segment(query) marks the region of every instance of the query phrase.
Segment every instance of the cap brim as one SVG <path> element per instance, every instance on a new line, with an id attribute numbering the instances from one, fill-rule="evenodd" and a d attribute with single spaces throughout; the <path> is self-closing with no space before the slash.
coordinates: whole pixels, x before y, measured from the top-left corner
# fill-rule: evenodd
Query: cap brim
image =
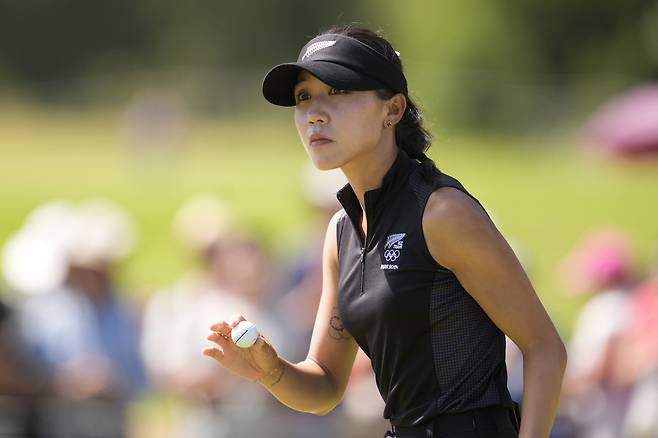
<path id="1" fill-rule="evenodd" d="M 305 70 L 309 72 L 325 83 L 333 87 L 348 90 L 372 90 L 386 87 L 376 80 L 336 63 L 319 60 L 305 62 L 285 63 L 273 67 L 266 75 L 263 81 L 262 90 L 264 97 L 272 104 L 289 107 L 295 105 L 294 90 L 299 72 Z"/>

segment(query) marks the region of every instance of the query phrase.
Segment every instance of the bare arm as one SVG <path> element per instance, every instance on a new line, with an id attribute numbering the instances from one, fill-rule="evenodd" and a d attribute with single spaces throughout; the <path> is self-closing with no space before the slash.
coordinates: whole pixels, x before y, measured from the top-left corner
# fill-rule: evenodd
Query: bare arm
<path id="1" fill-rule="evenodd" d="M 524 387 L 522 420 L 519 438 L 547 437 L 555 418 L 566 361 L 566 350 L 554 326 L 542 305 L 524 271 L 510 247 L 481 208 L 465 194 L 455 189 L 446 187 L 435 191 L 429 199 L 423 219 L 423 226 L 429 250 L 437 262 L 454 272 L 460 282 L 498 327 L 518 345 L 524 356 Z"/>
<path id="2" fill-rule="evenodd" d="M 337 312 L 337 295 L 338 269 L 336 231 L 337 214 L 330 222 L 326 235 L 323 252 L 323 275 L 322 294 L 317 314 L 307 360 L 294 364 L 279 357 L 267 340 L 261 336 L 253 347 L 246 349 L 238 349 L 229 338 L 231 328 L 244 318 L 240 316 L 230 322 L 221 322 L 210 327 L 213 332 L 207 338 L 217 343 L 219 348 L 204 349 L 204 354 L 212 357 L 229 369 L 243 376 L 259 382 L 281 402 L 296 410 L 322 415 L 327 413 L 335 407 L 343 397 L 358 347 L 355 341 L 344 328 Z"/>

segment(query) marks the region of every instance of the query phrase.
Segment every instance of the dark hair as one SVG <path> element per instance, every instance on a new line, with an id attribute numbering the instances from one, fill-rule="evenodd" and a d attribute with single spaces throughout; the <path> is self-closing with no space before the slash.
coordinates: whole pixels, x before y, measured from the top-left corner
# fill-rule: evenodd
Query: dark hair
<path id="1" fill-rule="evenodd" d="M 422 126 L 422 113 L 406 92 L 405 96 L 407 105 L 402 118 L 395 128 L 395 138 L 397 145 L 411 157 L 416 159 L 422 163 L 424 174 L 428 179 L 436 168 L 435 164 L 425 153 L 431 145 L 432 139 L 431 133 Z M 398 55 L 390 43 L 383 37 L 377 33 L 367 29 L 348 25 L 335 26 L 319 34 L 335 34 L 344 35 L 356 39 L 370 47 L 398 66 L 402 71 L 402 65 Z M 395 95 L 394 91 L 385 88 L 376 90 L 379 97 L 386 100 Z"/>

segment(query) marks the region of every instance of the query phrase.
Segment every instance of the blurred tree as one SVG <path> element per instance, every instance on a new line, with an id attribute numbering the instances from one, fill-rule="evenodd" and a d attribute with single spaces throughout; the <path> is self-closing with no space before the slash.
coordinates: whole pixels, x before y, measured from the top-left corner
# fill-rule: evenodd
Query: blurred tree
<path id="1" fill-rule="evenodd" d="M 400 49 L 412 85 L 425 105 L 443 125 L 461 125 L 471 129 L 544 128 L 578 117 L 612 93 L 617 92 L 634 83 L 658 77 L 658 3 L 654 0 L 632 0 L 622 3 L 612 0 L 585 0 L 575 3 L 562 0 L 496 0 L 485 2 L 471 0 L 451 1 L 410 0 L 404 3 L 391 0 L 368 0 L 370 7 Z"/>
<path id="2" fill-rule="evenodd" d="M 55 1 L 33 0 L 8 0 L 0 3 L 0 64 L 7 76 L 18 82 L 32 82 L 68 79 L 79 75 L 100 57 L 116 54 L 125 54 L 124 62 L 116 66 L 116 70 L 130 69 L 139 56 L 146 55 L 155 43 L 157 35 L 152 22 L 139 7 L 139 3 L 132 0 L 115 0 L 108 2 L 93 2 L 82 0 L 61 0 Z"/>
<path id="3" fill-rule="evenodd" d="M 353 18 L 353 1 L 339 0 L 319 5 L 303 0 L 289 0 L 285 2 L 262 1 L 194 0 L 183 2 L 167 2 L 152 0 L 114 0 L 110 2 L 92 2 L 81 0 L 59 0 L 55 2 L 40 0 L 8 0 L 0 3 L 0 68 L 4 69 L 6 76 L 19 83 L 68 79 L 85 73 L 99 64 L 105 67 L 112 65 L 115 71 L 132 70 L 136 67 L 170 65 L 221 66 L 235 67 L 262 66 L 294 56 L 303 41 L 329 23 Z M 108 57 L 119 62 L 111 63 L 103 60 Z"/>
<path id="4" fill-rule="evenodd" d="M 573 2 L 562 0 L 539 0 L 531 2 L 520 0 L 496 0 L 504 9 L 520 35 L 529 40 L 532 50 L 541 54 L 534 68 L 549 73 L 599 73 L 603 72 L 634 75 L 658 78 L 658 60 L 655 39 L 651 42 L 651 37 L 656 37 L 658 4 L 655 0 L 628 0 L 622 3 L 614 1 L 584 0 Z"/>
<path id="5" fill-rule="evenodd" d="M 111 2 L 92 2 L 80 0 L 5 0 L 0 3 L 0 83 L 29 90 L 39 88 L 43 82 L 110 73 L 115 76 L 149 69 L 172 70 L 181 66 L 197 72 L 182 80 L 195 83 L 192 101 L 199 98 L 201 108 L 212 109 L 212 101 L 225 103 L 243 99 L 245 89 L 256 99 L 258 81 L 268 66 L 294 58 L 303 42 L 328 25 L 358 22 L 375 29 L 383 28 L 401 53 L 413 91 L 443 126 L 460 125 L 471 129 L 544 128 L 564 120 L 574 120 L 609 95 L 635 83 L 658 78 L 658 2 L 654 0 L 582 0 L 576 3 L 565 0 L 491 0 L 405 0 L 338 0 L 322 3 L 303 0 L 265 1 L 192 0 L 185 2 L 153 0 L 115 0 Z"/>
<path id="6" fill-rule="evenodd" d="M 320 4 L 303 0 L 288 0 L 283 2 L 246 0 L 242 2 L 209 0 L 194 0 L 186 2 L 170 2 L 163 6 L 161 1 L 151 0 L 142 0 L 146 8 L 156 15 L 160 32 L 160 56 L 164 62 L 237 67 L 260 67 L 294 57 L 305 39 L 316 34 L 321 27 L 326 26 L 328 22 L 339 21 L 351 18 L 355 9 L 353 1 L 339 0 Z"/>

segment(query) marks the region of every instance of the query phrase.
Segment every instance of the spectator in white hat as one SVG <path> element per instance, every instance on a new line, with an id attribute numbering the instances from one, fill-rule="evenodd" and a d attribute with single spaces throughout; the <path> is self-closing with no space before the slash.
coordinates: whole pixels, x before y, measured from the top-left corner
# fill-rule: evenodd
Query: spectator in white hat
<path id="1" fill-rule="evenodd" d="M 26 296 L 20 306 L 20 327 L 33 358 L 44 367 L 56 398 L 42 402 L 39 411 L 40 431 L 50 437 L 124 436 L 127 404 L 145 386 L 145 377 L 138 350 L 139 332 L 133 312 L 116 291 L 112 267 L 132 250 L 134 239 L 132 223 L 126 213 L 108 201 L 94 200 L 77 205 L 64 203 L 49 204 L 35 211 L 5 253 L 6 274 L 18 288 L 23 287 L 25 292 L 42 292 Z M 36 249 L 47 249 L 50 258 L 42 263 L 43 272 L 53 274 L 49 281 L 37 285 L 24 281 L 20 274 L 30 270 L 20 265 L 31 262 L 29 258 L 17 259 L 13 255 L 28 255 Z"/>

